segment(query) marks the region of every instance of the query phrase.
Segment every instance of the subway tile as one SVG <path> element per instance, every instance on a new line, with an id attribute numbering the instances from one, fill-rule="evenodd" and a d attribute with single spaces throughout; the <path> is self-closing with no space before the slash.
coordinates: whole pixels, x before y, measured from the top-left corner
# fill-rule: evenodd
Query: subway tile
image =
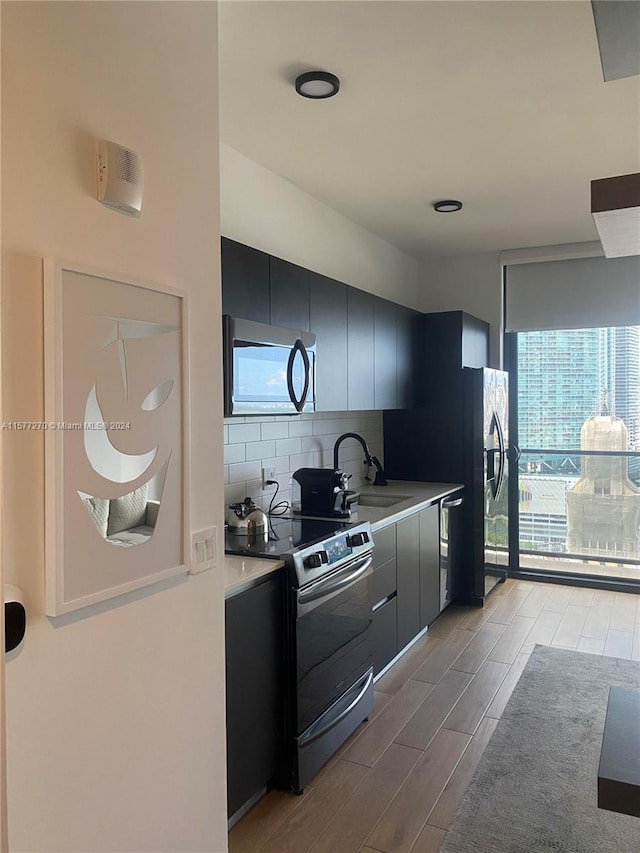
<path id="1" fill-rule="evenodd" d="M 234 425 L 241 424 L 245 423 L 245 417 L 239 416 L 224 417 L 224 425 Z"/>
<path id="2" fill-rule="evenodd" d="M 306 452 L 308 453 L 294 454 L 289 457 L 290 465 L 290 469 L 294 471 L 300 468 L 312 467 L 316 467 L 315 462 L 315 454 L 311 452 Z"/>
<path id="3" fill-rule="evenodd" d="M 223 480 L 224 484 L 228 484 L 229 482 L 229 466 L 224 464 L 223 469 Z"/>
<path id="4" fill-rule="evenodd" d="M 264 458 L 269 458 L 275 455 L 275 440 L 264 441 L 250 442 L 245 445 L 246 449 L 246 461 L 257 460 L 261 460 Z"/>
<path id="5" fill-rule="evenodd" d="M 290 471 L 289 457 L 288 455 L 270 458 L 262 458 L 262 468 L 275 468 L 276 474 L 282 474 Z"/>
<path id="6" fill-rule="evenodd" d="M 228 441 L 228 426 L 225 424 L 223 427 L 223 444 L 227 445 Z"/>
<path id="7" fill-rule="evenodd" d="M 228 506 L 229 504 L 241 502 L 246 496 L 246 484 L 243 480 L 243 482 L 229 484 L 224 486 L 225 506 Z"/>
<path id="8" fill-rule="evenodd" d="M 310 436 L 313 432 L 313 421 L 307 420 L 293 420 L 289 425 L 289 437 Z"/>
<path id="9" fill-rule="evenodd" d="M 259 423 L 246 423 L 242 424 L 229 426 L 229 443 L 242 443 L 246 442 L 259 441 L 261 437 L 261 427 Z"/>
<path id="10" fill-rule="evenodd" d="M 272 423 L 263 423 L 261 426 L 261 434 L 262 440 L 277 439 L 288 438 L 289 436 L 290 425 L 288 423 L 280 422 L 274 422 Z"/>
<path id="11" fill-rule="evenodd" d="M 301 452 L 318 451 L 322 450 L 323 448 L 322 442 L 319 436 L 303 436 L 300 438 L 301 444 Z"/>
<path id="12" fill-rule="evenodd" d="M 298 437 L 299 438 L 295 438 L 276 440 L 276 444 L 275 455 L 278 456 L 295 454 L 303 452 L 301 443 L 302 439 Z"/>
<path id="13" fill-rule="evenodd" d="M 240 463 L 246 461 L 246 451 L 245 449 L 246 445 L 241 443 L 242 444 L 228 444 L 224 446 L 224 462 L 227 466 L 232 463 Z"/>
<path id="14" fill-rule="evenodd" d="M 236 483 L 248 480 L 261 478 L 261 466 L 259 461 L 252 461 L 250 462 L 245 462 L 229 465 L 230 483 Z"/>

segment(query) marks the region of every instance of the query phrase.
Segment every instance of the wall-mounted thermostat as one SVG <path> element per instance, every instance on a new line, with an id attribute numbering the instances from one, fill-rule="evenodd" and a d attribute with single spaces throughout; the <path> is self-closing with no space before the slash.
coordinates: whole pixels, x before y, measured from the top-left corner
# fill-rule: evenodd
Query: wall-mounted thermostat
<path id="1" fill-rule="evenodd" d="M 97 159 L 97 184 L 98 200 L 105 205 L 129 216 L 139 217 L 141 213 L 143 188 L 142 160 L 138 153 L 113 142 L 102 140 L 98 142 Z"/>

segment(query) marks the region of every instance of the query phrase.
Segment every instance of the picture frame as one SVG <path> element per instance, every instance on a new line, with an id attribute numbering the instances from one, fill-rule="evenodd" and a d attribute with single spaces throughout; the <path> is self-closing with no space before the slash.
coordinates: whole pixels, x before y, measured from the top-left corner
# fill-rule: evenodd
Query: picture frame
<path id="1" fill-rule="evenodd" d="M 45 432 L 45 603 L 48 616 L 60 616 L 189 571 L 190 557 L 189 488 L 189 403 L 188 298 L 187 291 L 48 257 L 44 261 L 45 422 L 34 426 Z"/>

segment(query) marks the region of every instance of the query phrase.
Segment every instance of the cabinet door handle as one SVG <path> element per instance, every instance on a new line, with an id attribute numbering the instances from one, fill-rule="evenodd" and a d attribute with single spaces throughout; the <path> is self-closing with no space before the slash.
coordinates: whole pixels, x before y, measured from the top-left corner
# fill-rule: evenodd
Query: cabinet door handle
<path id="1" fill-rule="evenodd" d="M 446 499 L 442 501 L 442 507 L 447 509 L 460 506 L 464 501 L 464 497 L 452 499 Z"/>

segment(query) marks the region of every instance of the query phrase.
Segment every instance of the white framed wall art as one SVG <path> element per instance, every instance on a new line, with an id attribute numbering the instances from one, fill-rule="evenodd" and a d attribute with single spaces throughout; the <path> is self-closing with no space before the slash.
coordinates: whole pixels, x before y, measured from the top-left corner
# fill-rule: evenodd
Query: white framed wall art
<path id="1" fill-rule="evenodd" d="M 147 283 L 49 258 L 44 261 L 45 354 L 45 442 L 46 484 L 45 509 L 46 613 L 51 616 L 61 615 L 188 571 L 189 558 L 188 465 L 188 314 L 186 293 L 180 289 Z"/>

